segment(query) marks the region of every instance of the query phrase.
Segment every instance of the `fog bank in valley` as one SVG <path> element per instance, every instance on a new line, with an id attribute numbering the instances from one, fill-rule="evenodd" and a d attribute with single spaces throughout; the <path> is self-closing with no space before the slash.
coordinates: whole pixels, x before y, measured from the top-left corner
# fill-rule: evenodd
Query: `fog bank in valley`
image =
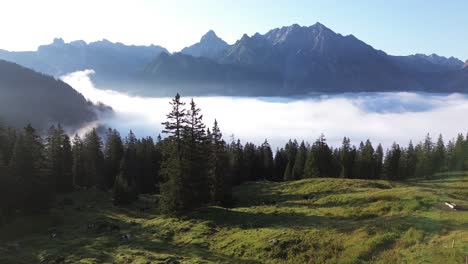
<path id="1" fill-rule="evenodd" d="M 322 133 L 326 136 L 330 145 L 339 146 L 344 136 L 350 137 L 353 144 L 358 145 L 361 140 L 370 139 L 374 144 L 381 143 L 387 148 L 394 141 L 406 146 L 411 138 L 416 142 L 422 140 L 428 132 L 435 139 L 441 132 L 446 142 L 461 132 L 465 133 L 467 126 L 468 99 L 465 95 L 457 94 L 393 93 L 359 93 L 355 94 L 320 95 L 303 98 L 258 98 L 236 97 L 195 97 L 195 101 L 202 110 L 206 124 L 211 127 L 215 118 L 217 119 L 226 141 L 230 141 L 231 134 L 245 142 L 249 141 L 260 145 L 266 138 L 275 148 L 287 142 L 290 138 L 312 142 Z M 90 79 L 90 75 L 94 73 L 91 69 L 66 75 L 61 78 L 93 102 L 101 102 L 112 107 L 116 113 L 115 117 L 101 120 L 103 124 L 118 129 L 124 137 L 131 128 L 138 137 L 147 136 L 157 136 L 162 130 L 161 122 L 165 121 L 166 115 L 170 110 L 169 101 L 173 98 L 158 98 L 131 96 L 124 93 L 113 91 L 111 87 L 102 87 L 96 88 Z M 182 95 L 183 101 L 189 103 L 190 99 Z"/>

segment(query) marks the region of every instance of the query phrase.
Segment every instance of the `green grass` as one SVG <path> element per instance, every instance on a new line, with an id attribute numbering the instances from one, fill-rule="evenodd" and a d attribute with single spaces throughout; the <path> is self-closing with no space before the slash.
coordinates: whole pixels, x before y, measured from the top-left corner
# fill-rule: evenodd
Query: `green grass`
<path id="1" fill-rule="evenodd" d="M 169 218 L 159 215 L 154 201 L 157 197 L 143 196 L 138 203 L 130 208 L 118 208 L 113 206 L 109 194 L 95 191 L 82 191 L 58 198 L 59 202 L 69 197 L 74 204 L 58 205 L 50 214 L 37 216 L 18 216 L 10 223 L 0 228 L 0 263 L 338 263 L 464 263 L 468 252 L 468 210 L 452 211 L 442 203 L 448 199 L 468 209 L 468 173 L 438 174 L 434 179 L 398 182 L 332 179 L 312 179 L 282 183 L 261 182 L 244 184 L 235 189 L 236 204 L 234 208 L 209 207 L 200 209 L 182 218 Z M 131 239 L 127 242 L 119 237 L 130 233 Z M 56 238 L 50 237 L 53 232 L 57 234 Z M 139 209 L 147 207 L 151 209 L 143 211 Z"/>

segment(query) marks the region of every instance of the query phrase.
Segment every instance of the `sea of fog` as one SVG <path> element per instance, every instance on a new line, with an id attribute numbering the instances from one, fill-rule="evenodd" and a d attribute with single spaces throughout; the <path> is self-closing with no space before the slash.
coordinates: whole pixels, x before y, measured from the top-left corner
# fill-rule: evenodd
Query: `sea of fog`
<path id="1" fill-rule="evenodd" d="M 230 97 L 194 97 L 195 101 L 201 109 L 205 123 L 211 127 L 216 117 L 225 139 L 230 142 L 231 137 L 240 138 L 242 142 L 250 141 L 260 145 L 266 138 L 275 149 L 286 143 L 290 138 L 312 142 L 323 132 L 330 145 L 339 146 L 344 136 L 350 137 L 353 144 L 358 145 L 360 141 L 370 139 L 374 144 L 381 143 L 388 148 L 394 141 L 406 146 L 411 138 L 415 142 L 420 142 L 428 132 L 434 139 L 442 132 L 446 141 L 467 130 L 468 112 L 468 96 L 460 94 L 399 93 L 348 93 L 332 95 L 320 95 L 303 98 L 268 98 Z M 165 121 L 166 114 L 170 111 L 169 98 L 138 97 L 115 91 L 110 87 L 95 87 L 89 76 L 95 73 L 91 69 L 66 75 L 61 78 L 93 102 L 101 102 L 112 107 L 116 113 L 115 117 L 105 119 L 100 122 L 117 129 L 124 137 L 131 128 L 138 137 L 149 136 L 156 136 L 161 133 L 162 127 L 161 122 Z M 181 96 L 187 104 L 191 98 Z M 96 124 L 89 124 L 83 131 Z"/>

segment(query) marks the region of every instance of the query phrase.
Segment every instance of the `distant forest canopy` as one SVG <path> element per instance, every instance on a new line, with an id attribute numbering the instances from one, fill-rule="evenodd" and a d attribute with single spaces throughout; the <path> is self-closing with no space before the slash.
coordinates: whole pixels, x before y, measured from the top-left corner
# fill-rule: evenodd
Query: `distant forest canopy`
<path id="1" fill-rule="evenodd" d="M 82 41 L 65 42 L 61 39 L 55 39 L 52 44 L 40 46 L 37 51 L 15 52 L 0 50 L 0 59 L 8 60 L 57 77 L 71 72 L 88 69 L 93 69 L 97 73 L 91 78 L 100 86 L 111 87 L 116 90 L 122 90 L 142 95 L 163 96 L 172 96 L 176 90 L 186 95 L 276 96 L 304 95 L 313 93 L 405 91 L 416 91 L 446 93 L 457 92 L 468 93 L 468 69 L 462 60 L 452 57 L 448 58 L 434 54 L 429 55 L 419 54 L 404 56 L 392 56 L 367 44 L 352 35 L 342 35 L 337 33 L 319 23 L 307 27 L 296 24 L 270 30 L 264 34 L 244 35 L 231 46 L 210 31 L 197 43 L 171 55 L 165 48 L 157 46 L 130 46 L 105 40 L 89 43 Z"/>
<path id="2" fill-rule="evenodd" d="M 50 76 L 35 72 L 31 70 L 10 62 L 0 60 L 0 115 L 4 122 L 13 127 L 20 128 L 25 126 L 30 122 L 35 128 L 46 129 L 52 124 L 60 123 L 67 128 L 79 128 L 89 122 L 96 121 L 99 115 L 107 113 L 112 113 L 112 108 L 100 104 L 96 105 L 87 100 L 70 86 L 62 81 Z"/>
<path id="3" fill-rule="evenodd" d="M 445 144 L 441 135 L 434 143 L 429 135 L 421 142 L 403 147 L 395 143 L 385 152 L 380 144 L 375 147 L 369 140 L 353 147 L 345 136 L 341 147 L 335 148 L 329 146 L 323 134 L 313 143 L 290 141 L 283 147 L 273 152 L 267 140 L 258 146 L 252 143 L 241 144 L 240 140 L 225 142 L 217 121 L 208 129 L 204 123 L 201 111 L 193 100 L 187 106 L 178 95 L 170 102 L 172 109 L 164 123 L 164 139 L 159 136 L 155 139 L 148 137 L 138 139 L 132 131 L 124 138 L 114 129 L 109 128 L 103 141 L 94 128 L 81 138 L 77 134 L 71 139 L 60 125 L 50 127 L 46 137 L 42 138 L 32 126 L 28 125 L 22 131 L 0 125 L 0 216 L 6 218 L 17 210 L 32 211 L 48 208 L 55 194 L 73 191 L 78 188 L 95 187 L 105 191 L 112 190 L 115 204 L 119 205 L 131 203 L 142 193 L 160 193 L 159 207 L 162 213 L 174 215 L 208 204 L 225 205 L 232 203 L 231 188 L 247 181 L 292 181 L 306 178 L 323 177 L 366 179 L 403 180 L 414 177 L 428 177 L 439 172 L 468 169 L 468 138 L 460 133 L 456 139 Z"/>

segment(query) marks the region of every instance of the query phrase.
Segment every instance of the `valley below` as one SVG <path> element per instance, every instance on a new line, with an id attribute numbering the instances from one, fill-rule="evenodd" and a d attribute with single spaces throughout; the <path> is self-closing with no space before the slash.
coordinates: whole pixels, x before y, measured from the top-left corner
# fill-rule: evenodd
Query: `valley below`
<path id="1" fill-rule="evenodd" d="M 188 103 L 192 97 L 201 106 L 205 122 L 212 123 L 216 118 L 223 130 L 224 137 L 227 142 L 239 139 L 243 142 L 262 143 L 266 138 L 274 149 L 282 146 L 290 139 L 313 141 L 323 133 L 326 137 L 328 144 L 336 147 L 341 145 L 343 137 L 351 138 L 353 145 L 368 139 L 377 144 L 381 143 L 386 148 L 395 142 L 402 145 L 407 145 L 411 139 L 415 144 L 429 133 L 434 139 L 441 133 L 447 142 L 466 130 L 465 117 L 468 107 L 468 96 L 464 94 L 450 93 L 381 92 L 362 93 L 313 94 L 299 97 L 255 97 L 203 96 L 191 97 L 182 95 L 182 100 Z M 170 110 L 169 97 L 148 97 L 117 91 L 112 87 L 98 86 L 90 78 L 95 75 L 94 70 L 86 70 L 65 75 L 60 77 L 78 92 L 95 103 L 101 102 L 111 107 L 116 113 L 111 116 L 101 116 L 98 122 L 92 122 L 83 127 L 79 132 L 83 133 L 98 123 L 115 128 L 122 134 L 127 134 L 130 129 L 138 136 L 156 136 L 161 133 L 166 114 Z"/>

